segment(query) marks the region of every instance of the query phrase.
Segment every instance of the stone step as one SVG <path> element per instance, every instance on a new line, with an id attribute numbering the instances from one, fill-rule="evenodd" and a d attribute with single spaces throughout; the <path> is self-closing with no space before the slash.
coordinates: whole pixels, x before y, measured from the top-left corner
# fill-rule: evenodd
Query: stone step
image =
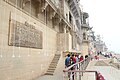
<path id="1" fill-rule="evenodd" d="M 52 61 L 54 62 L 50 62 L 53 63 L 57 63 L 59 61 Z"/>
<path id="2" fill-rule="evenodd" d="M 55 70 L 55 68 L 50 68 L 47 70 Z"/>
<path id="3" fill-rule="evenodd" d="M 53 58 L 59 57 L 61 56 L 56 56 Z"/>
<path id="4" fill-rule="evenodd" d="M 52 60 L 52 62 L 58 61 L 57 62 L 60 60 Z"/>
<path id="5" fill-rule="evenodd" d="M 59 59 L 61 57 L 55 57 L 52 59 Z"/>
<path id="6" fill-rule="evenodd" d="M 52 63 L 50 65 L 56 66 L 58 64 Z"/>
<path id="7" fill-rule="evenodd" d="M 45 73 L 45 75 L 52 75 L 54 74 L 50 72 L 46 72 L 48 73 Z"/>
<path id="8" fill-rule="evenodd" d="M 55 59 L 59 59 L 61 57 L 54 57 L 53 60 Z"/>
<path id="9" fill-rule="evenodd" d="M 53 58 L 53 60 L 56 60 L 60 58 L 58 58 Z"/>
<path id="10" fill-rule="evenodd" d="M 55 54 L 55 55 L 51 63 L 50 64 L 48 69 L 46 73 L 44 74 L 47 75 L 53 75 L 54 72 L 58 63 L 60 56 L 60 54 Z"/>
<path id="11" fill-rule="evenodd" d="M 60 56 L 62 54 L 55 54 L 55 56 Z"/>
<path id="12" fill-rule="evenodd" d="M 60 57 L 60 55 L 55 55 L 55 57 Z"/>
<path id="13" fill-rule="evenodd" d="M 59 56 L 61 55 L 56 55 L 55 53 L 55 56 Z"/>
<path id="14" fill-rule="evenodd" d="M 48 67 L 50 68 L 51 67 L 56 68 L 57 64 L 53 64 Z"/>
<path id="15" fill-rule="evenodd" d="M 52 63 L 49 65 L 52 65 L 56 66 L 58 64 L 56 63 Z"/>
<path id="16" fill-rule="evenodd" d="M 55 70 L 57 68 L 55 67 L 49 67 L 48 70 Z"/>
<path id="17" fill-rule="evenodd" d="M 56 66 L 49 66 L 48 70 L 49 69 L 53 68 L 52 69 L 54 68 L 55 70 Z"/>
<path id="18" fill-rule="evenodd" d="M 58 61 L 59 59 L 58 57 L 57 59 L 53 59 L 52 61 Z"/>
<path id="19" fill-rule="evenodd" d="M 50 65 L 49 68 L 52 67 L 52 68 L 56 68 L 56 66 L 54 65 Z"/>
<path id="20" fill-rule="evenodd" d="M 49 69 L 55 69 L 55 67 L 49 67 Z"/>
<path id="21" fill-rule="evenodd" d="M 54 62 L 50 62 L 53 63 L 57 63 L 59 61 L 52 61 Z"/>
<path id="22" fill-rule="evenodd" d="M 54 74 L 54 70 L 47 70 L 47 72 L 53 72 Z"/>
<path id="23" fill-rule="evenodd" d="M 57 61 L 59 61 L 59 59 L 53 59 L 52 62 Z"/>

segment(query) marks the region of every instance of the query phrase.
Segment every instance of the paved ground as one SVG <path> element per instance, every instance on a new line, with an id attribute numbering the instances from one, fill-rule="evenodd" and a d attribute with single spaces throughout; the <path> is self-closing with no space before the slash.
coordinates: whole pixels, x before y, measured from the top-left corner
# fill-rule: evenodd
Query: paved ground
<path id="1" fill-rule="evenodd" d="M 110 66 L 102 60 L 98 61 L 97 61 L 94 66 Z"/>
<path id="2" fill-rule="evenodd" d="M 91 61 L 88 66 L 87 69 L 88 70 L 94 70 L 98 71 L 104 76 L 106 80 L 120 80 L 120 70 L 118 70 L 115 68 L 107 64 L 107 62 L 108 64 L 110 60 L 103 57 L 102 58 L 101 56 L 99 61 L 95 60 Z M 34 80 L 63 80 L 63 74 L 64 64 L 64 60 L 62 57 L 61 60 L 59 62 L 57 67 L 53 76 L 43 75 L 45 76 L 41 76 L 38 78 Z M 95 76 L 94 73 L 84 73 L 84 77 L 83 75 L 82 80 L 95 80 Z"/>
<path id="3" fill-rule="evenodd" d="M 98 66 L 100 67 L 95 67 L 95 69 L 99 71 L 100 73 L 101 71 L 101 73 L 105 78 L 107 80 L 120 80 L 120 70 L 117 70 L 116 68 L 109 66 Z"/>
<path id="4" fill-rule="evenodd" d="M 90 62 L 90 63 L 87 68 L 87 70 L 94 70 L 99 72 L 104 76 L 105 80 L 120 80 L 120 70 L 117 69 L 113 67 L 108 64 L 107 63 L 111 60 L 107 59 L 102 59 L 98 61 L 95 60 Z M 86 73 L 86 75 L 85 73 L 82 80 L 95 80 L 95 77 L 92 77 L 96 75 L 90 73 Z"/>

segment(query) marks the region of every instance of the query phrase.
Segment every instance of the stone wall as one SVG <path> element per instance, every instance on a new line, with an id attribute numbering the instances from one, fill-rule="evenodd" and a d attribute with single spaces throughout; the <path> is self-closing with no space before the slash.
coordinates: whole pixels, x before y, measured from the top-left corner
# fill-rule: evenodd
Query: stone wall
<path id="1" fill-rule="evenodd" d="M 57 44 L 58 48 L 57 46 L 57 51 L 71 51 L 72 49 L 72 38 L 70 34 L 68 33 L 58 33 L 57 35 L 58 39 L 57 37 L 58 41 Z"/>
<path id="2" fill-rule="evenodd" d="M 37 19 L 25 13 L 10 5 L 2 0 L 0 0 L 0 80 L 28 80 L 37 77 L 41 75 L 47 70 L 48 66 L 50 63 L 53 57 L 56 52 L 57 49 L 56 45 L 57 36 L 57 32 L 48 27 L 43 23 Z M 10 26 L 9 26 L 11 18 L 22 23 L 26 23 L 24 22 L 26 21 L 30 24 L 34 26 L 35 26 L 36 30 L 41 31 L 42 33 L 42 48 L 40 49 L 25 47 L 14 46 L 10 46 L 8 45 L 9 39 L 9 32 Z"/>
<path id="3" fill-rule="evenodd" d="M 88 50 L 89 48 L 88 43 L 82 43 L 82 54 L 83 56 L 88 55 Z"/>

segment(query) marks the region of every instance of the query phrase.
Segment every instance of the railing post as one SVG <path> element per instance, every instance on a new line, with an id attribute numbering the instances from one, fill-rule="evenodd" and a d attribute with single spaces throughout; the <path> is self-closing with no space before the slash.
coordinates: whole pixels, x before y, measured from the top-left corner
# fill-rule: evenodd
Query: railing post
<path id="1" fill-rule="evenodd" d="M 72 80 L 72 72 L 70 72 L 70 80 Z"/>
<path id="2" fill-rule="evenodd" d="M 81 71 L 83 70 L 83 62 L 81 62 Z M 83 72 L 81 72 L 80 71 L 81 77 L 83 76 Z"/>
<path id="3" fill-rule="evenodd" d="M 81 71 L 81 65 L 80 64 L 82 63 L 79 63 L 79 69 L 78 67 L 79 71 L 79 80 L 81 80 L 81 74 L 80 69 Z"/>
<path id="4" fill-rule="evenodd" d="M 63 80 L 65 80 L 65 71 L 63 69 Z"/>

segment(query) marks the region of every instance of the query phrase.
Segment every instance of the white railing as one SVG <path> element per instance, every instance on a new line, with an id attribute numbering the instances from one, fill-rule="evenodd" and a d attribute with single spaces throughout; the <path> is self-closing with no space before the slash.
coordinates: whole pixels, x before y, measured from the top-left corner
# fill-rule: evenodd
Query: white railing
<path id="1" fill-rule="evenodd" d="M 63 80 L 82 80 L 82 75 L 83 77 L 84 73 L 94 73 L 95 75 L 95 77 L 93 76 L 95 79 L 93 80 L 100 80 L 99 73 L 96 71 L 89 71 L 85 70 L 89 63 L 91 59 L 91 57 L 89 57 L 84 60 L 80 62 L 74 64 L 64 70 L 63 71 Z"/>

